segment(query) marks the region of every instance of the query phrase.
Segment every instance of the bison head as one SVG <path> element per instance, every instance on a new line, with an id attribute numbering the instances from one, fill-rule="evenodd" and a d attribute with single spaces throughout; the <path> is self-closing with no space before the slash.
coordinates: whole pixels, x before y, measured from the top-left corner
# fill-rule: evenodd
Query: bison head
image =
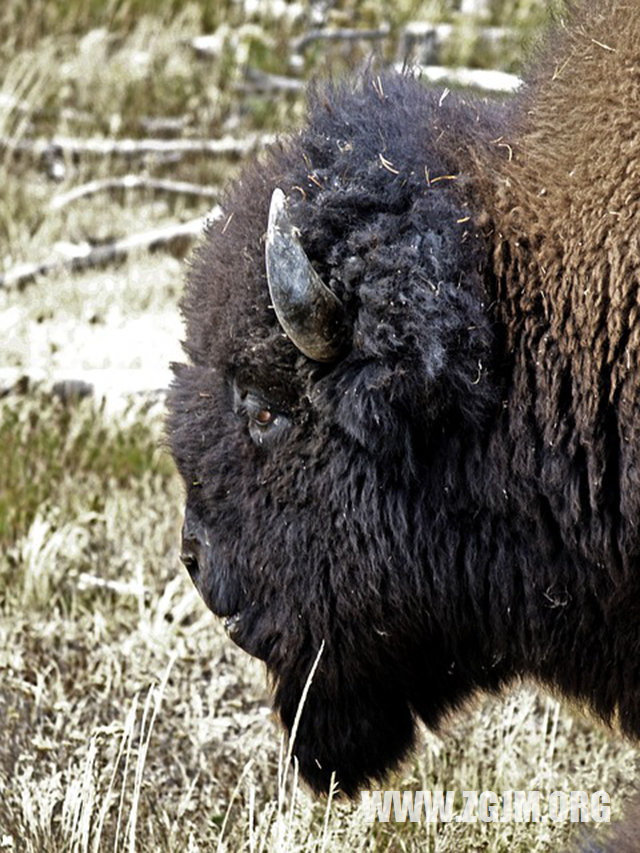
<path id="1" fill-rule="evenodd" d="M 474 454 L 495 400 L 491 377 L 493 343 L 483 277 L 486 249 L 468 204 L 474 176 L 462 170 L 479 119 L 473 106 L 438 100 L 410 78 L 367 79 L 353 90 L 332 88 L 312 95 L 309 122 L 299 134 L 275 147 L 229 191 L 223 219 L 211 225 L 192 262 L 183 303 L 188 364 L 176 366 L 170 401 L 169 435 L 173 453 L 187 489 L 182 557 L 201 595 L 240 647 L 266 662 L 274 683 L 275 704 L 286 727 L 291 728 L 305 682 L 320 648 L 324 649 L 301 717 L 294 750 L 305 778 L 317 790 L 327 789 L 333 770 L 347 794 L 397 761 L 412 742 L 416 714 L 431 724 L 466 693 L 471 679 L 461 663 L 463 646 L 477 650 L 477 637 L 456 623 L 458 603 L 452 593 L 459 556 L 455 524 L 469 524 L 478 485 L 470 482 L 463 495 L 452 487 L 462 455 Z"/>

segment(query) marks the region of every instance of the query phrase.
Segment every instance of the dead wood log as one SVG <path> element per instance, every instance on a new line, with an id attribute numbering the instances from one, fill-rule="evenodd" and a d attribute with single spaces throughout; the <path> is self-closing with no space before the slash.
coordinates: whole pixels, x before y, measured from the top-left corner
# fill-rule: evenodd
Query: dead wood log
<path id="1" fill-rule="evenodd" d="M 307 86 L 306 81 L 298 78 L 282 75 L 271 74 L 252 68 L 247 68 L 244 82 L 236 84 L 235 89 L 238 91 L 246 91 L 266 93 L 273 92 L 289 92 L 298 93 L 304 91 Z"/>
<path id="2" fill-rule="evenodd" d="M 226 157 L 242 157 L 272 142 L 276 138 L 269 134 L 249 134 L 241 139 L 229 136 L 216 139 L 124 139 L 53 137 L 49 139 L 40 138 L 36 139 L 8 137 L 0 137 L 0 150 L 22 153 L 38 158 L 50 159 L 58 157 L 105 156 L 121 156 L 129 158 L 150 155 L 164 156 L 169 155 L 192 155 Z"/>
<path id="3" fill-rule="evenodd" d="M 414 65 L 412 68 L 420 78 L 431 83 L 441 84 L 456 87 L 474 87 L 488 92 L 511 93 L 516 91 L 522 83 L 521 79 L 517 76 L 503 71 L 486 69 L 476 69 L 460 67 L 456 68 L 444 66 Z M 401 70 L 403 66 L 401 62 L 395 66 L 397 70 Z"/>
<path id="4" fill-rule="evenodd" d="M 135 251 L 143 249 L 150 251 L 182 241 L 190 241 L 202 233 L 204 221 L 201 217 L 182 223 L 174 224 L 144 231 L 104 244 L 95 246 L 85 245 L 70 246 L 64 256 L 52 257 L 42 262 L 18 264 L 0 276 L 0 288 L 18 288 L 39 277 L 63 271 L 76 271 L 92 267 L 102 266 L 120 259 Z M 217 218 L 220 214 L 220 209 L 216 207 L 208 215 L 208 219 Z"/>
<path id="5" fill-rule="evenodd" d="M 300 53 L 311 43 L 318 40 L 335 41 L 379 40 L 386 38 L 390 35 L 390 26 L 384 25 L 376 29 L 341 28 L 337 29 L 315 29 L 311 30 L 292 41 L 291 48 L 293 53 Z"/>
<path id="6" fill-rule="evenodd" d="M 127 175 L 117 178 L 99 179 L 85 183 L 66 192 L 54 196 L 49 203 L 49 210 L 58 210 L 82 198 L 104 192 L 110 191 L 139 189 L 191 195 L 212 199 L 219 198 L 220 191 L 214 188 L 188 182 L 159 179 L 133 175 Z"/>

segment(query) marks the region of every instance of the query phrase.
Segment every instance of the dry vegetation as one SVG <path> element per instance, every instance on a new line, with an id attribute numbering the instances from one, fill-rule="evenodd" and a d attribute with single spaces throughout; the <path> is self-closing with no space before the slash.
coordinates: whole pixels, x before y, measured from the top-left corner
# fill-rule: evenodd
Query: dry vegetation
<path id="1" fill-rule="evenodd" d="M 181 487 L 162 442 L 162 412 L 158 405 L 51 398 L 33 391 L 6 395 L 0 410 L 0 849 L 46 853 L 65 851 L 321 851 L 552 851 L 584 831 L 580 826 L 511 824 L 365 825 L 356 806 L 312 799 L 298 784 L 270 711 L 262 667 L 237 650 L 205 610 L 178 563 Z M 135 181 L 120 189 L 109 186 L 61 206 L 59 196 L 90 181 L 125 177 L 188 182 L 215 190 L 235 172 L 238 158 L 174 153 L 100 156 L 68 153 L 47 145 L 36 154 L 14 143 L 65 136 L 75 139 L 210 139 L 276 131 L 299 122 L 302 109 L 298 88 L 259 91 L 265 73 L 300 80 L 329 64 L 337 72 L 358 63 L 371 49 L 371 42 L 310 42 L 294 68 L 289 59 L 291 42 L 318 26 L 390 28 L 379 48 L 387 59 L 396 59 L 401 28 L 412 19 L 453 20 L 457 29 L 450 55 L 478 65 L 496 60 L 478 51 L 472 22 L 455 14 L 447 0 L 346 0 L 336 3 L 218 0 L 187 4 L 173 0 L 5 0 L 0 11 L 0 262 L 3 269 L 65 253 L 65 243 L 99 245 L 133 232 L 203 216 L 215 199 Z M 180 353 L 177 308 L 185 241 L 172 254 L 139 254 L 96 271 L 42 277 L 26 287 L 0 290 L 0 367 L 72 375 L 82 368 L 163 368 Z M 388 784 L 396 788 L 493 789 L 607 789 L 619 817 L 636 761 L 634 749 L 529 687 L 520 687 L 506 698 L 481 698 L 437 735 L 425 732 L 418 752 Z M 481 23 L 516 26 L 515 46 L 540 24 L 542 4 L 533 0 L 492 0 Z M 519 49 L 502 55 L 502 68 L 517 70 Z M 192 41 L 203 33 L 212 35 L 203 54 Z"/>

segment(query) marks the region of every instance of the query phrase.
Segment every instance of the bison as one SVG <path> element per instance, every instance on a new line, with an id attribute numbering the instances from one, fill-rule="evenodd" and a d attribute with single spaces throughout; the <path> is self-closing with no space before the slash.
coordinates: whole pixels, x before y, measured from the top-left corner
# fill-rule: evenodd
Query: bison
<path id="1" fill-rule="evenodd" d="M 274 706 L 289 732 L 314 661 L 317 666 L 300 719 L 294 749 L 303 776 L 316 791 L 327 790 L 333 773 L 348 796 L 398 763 L 413 743 L 416 718 L 432 727 L 476 690 L 494 691 L 525 674 L 587 705 L 634 737 L 640 734 L 640 5 L 603 0 L 584 4 L 548 38 L 516 99 L 499 104 L 465 94 L 430 91 L 411 75 L 367 71 L 355 81 L 314 86 L 305 127 L 275 144 L 228 191 L 222 219 L 209 225 L 191 263 L 183 302 L 187 364 L 175 365 L 167 427 L 172 451 L 187 488 L 182 557 L 201 596 L 241 648 L 264 661 L 273 680 Z"/>

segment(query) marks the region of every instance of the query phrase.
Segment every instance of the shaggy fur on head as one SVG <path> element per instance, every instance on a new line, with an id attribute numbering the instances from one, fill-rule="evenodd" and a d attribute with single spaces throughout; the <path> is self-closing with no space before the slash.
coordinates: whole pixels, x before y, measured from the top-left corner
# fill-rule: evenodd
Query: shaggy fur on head
<path id="1" fill-rule="evenodd" d="M 367 75 L 355 84 L 315 89 L 305 129 L 271 149 L 229 192 L 222 221 L 212 225 L 193 259 L 183 302 L 188 364 L 178 366 L 170 400 L 169 435 L 188 492 L 184 539 L 190 543 L 192 576 L 210 609 L 225 618 L 234 642 L 265 661 L 274 682 L 275 707 L 290 730 L 312 662 L 323 649 L 300 721 L 294 750 L 304 776 L 316 790 L 326 790 L 334 770 L 342 790 L 350 794 L 394 765 L 411 746 L 417 716 L 432 726 L 476 689 L 497 689 L 516 675 L 529 674 L 583 701 L 633 735 L 640 735 L 640 431 L 639 205 L 640 7 L 606 0 L 590 5 L 546 47 L 523 93 L 508 107 L 428 91 L 412 77 Z M 320 365 L 303 356 L 283 333 L 270 303 L 263 258 L 269 200 L 275 187 L 283 189 L 304 249 L 318 273 L 344 304 L 351 323 L 349 348 L 337 363 Z"/>

